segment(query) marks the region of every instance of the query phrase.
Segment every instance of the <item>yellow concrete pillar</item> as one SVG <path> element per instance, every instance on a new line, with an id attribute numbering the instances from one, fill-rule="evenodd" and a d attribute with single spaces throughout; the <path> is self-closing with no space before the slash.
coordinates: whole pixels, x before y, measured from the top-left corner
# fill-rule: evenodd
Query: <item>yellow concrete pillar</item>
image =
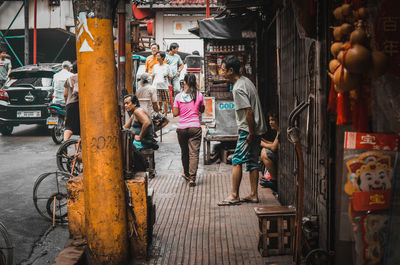
<path id="1" fill-rule="evenodd" d="M 82 174 L 78 176 L 70 179 L 67 183 L 67 194 L 68 216 L 68 224 L 70 236 L 75 239 L 81 239 L 86 238 L 85 215 L 84 199 L 83 184 L 83 179 Z"/>
<path id="2" fill-rule="evenodd" d="M 84 188 L 85 214 L 89 259 L 91 264 L 126 264 L 128 259 L 128 246 L 125 188 L 123 176 L 120 125 L 118 110 L 115 64 L 113 45 L 112 21 L 113 1 L 88 1 L 78 0 L 73 2 L 76 25 L 76 44 L 78 65 L 79 95 L 82 147 L 84 171 Z"/>
<path id="3" fill-rule="evenodd" d="M 134 212 L 135 220 L 135 224 L 137 235 L 134 232 L 130 240 L 131 252 L 135 257 L 146 258 L 148 254 L 148 249 L 151 242 L 152 234 L 152 228 L 155 221 L 155 209 L 152 203 L 152 194 L 148 194 L 147 177 L 145 177 L 145 173 L 137 173 L 134 179 L 127 180 L 126 183 L 130 193 L 130 199 L 132 206 L 129 210 Z M 132 215 L 128 213 L 128 218 L 131 227 L 132 219 Z"/>

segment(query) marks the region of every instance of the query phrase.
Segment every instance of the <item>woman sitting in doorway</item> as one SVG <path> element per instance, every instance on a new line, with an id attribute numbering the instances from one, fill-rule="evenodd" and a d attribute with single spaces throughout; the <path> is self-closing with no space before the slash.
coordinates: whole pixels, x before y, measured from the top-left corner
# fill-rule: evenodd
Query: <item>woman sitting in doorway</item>
<path id="1" fill-rule="evenodd" d="M 137 96 L 133 95 L 126 95 L 124 98 L 124 105 L 126 110 L 130 116 L 129 120 L 123 125 L 123 129 L 128 129 L 132 128 L 134 135 L 134 141 L 133 143 L 137 149 L 152 149 L 157 150 L 159 147 L 156 140 L 154 139 L 154 135 L 153 124 L 149 115 L 145 109 L 141 108 Z"/>

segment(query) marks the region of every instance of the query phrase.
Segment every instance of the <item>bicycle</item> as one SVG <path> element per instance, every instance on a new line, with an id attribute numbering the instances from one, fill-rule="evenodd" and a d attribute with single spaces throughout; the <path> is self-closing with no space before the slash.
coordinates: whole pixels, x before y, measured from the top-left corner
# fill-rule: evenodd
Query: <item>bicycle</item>
<path id="1" fill-rule="evenodd" d="M 82 173 L 83 169 L 81 155 L 82 150 L 81 145 L 81 140 L 69 139 L 62 144 L 58 150 L 56 154 L 56 158 L 57 166 L 60 171 L 67 172 L 74 176 L 76 176 Z"/>
<path id="2" fill-rule="evenodd" d="M 45 218 L 55 223 L 67 223 L 67 183 L 69 179 L 75 177 L 67 172 L 61 172 L 57 171 L 55 172 L 51 172 L 45 173 L 39 176 L 34 185 L 33 190 L 33 199 L 34 205 L 39 214 Z"/>
<path id="3" fill-rule="evenodd" d="M 0 265 L 12 265 L 13 263 L 13 247 L 12 242 L 8 233 L 4 225 L 0 222 Z"/>

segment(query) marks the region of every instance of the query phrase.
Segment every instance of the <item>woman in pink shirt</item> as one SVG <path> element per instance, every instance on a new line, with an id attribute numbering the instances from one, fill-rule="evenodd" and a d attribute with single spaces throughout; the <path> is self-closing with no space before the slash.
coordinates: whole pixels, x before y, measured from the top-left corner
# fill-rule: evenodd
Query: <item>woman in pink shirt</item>
<path id="1" fill-rule="evenodd" d="M 192 187 L 196 185 L 196 176 L 198 167 L 200 146 L 201 144 L 202 131 L 199 117 L 205 108 L 202 94 L 197 91 L 197 87 L 196 76 L 193 74 L 186 74 L 184 78 L 184 91 L 178 94 L 175 98 L 173 109 L 173 113 L 174 117 L 179 116 L 179 120 L 177 132 L 178 141 L 181 148 L 181 156 L 184 173 L 182 176 L 186 181 L 189 181 L 189 185 Z"/>

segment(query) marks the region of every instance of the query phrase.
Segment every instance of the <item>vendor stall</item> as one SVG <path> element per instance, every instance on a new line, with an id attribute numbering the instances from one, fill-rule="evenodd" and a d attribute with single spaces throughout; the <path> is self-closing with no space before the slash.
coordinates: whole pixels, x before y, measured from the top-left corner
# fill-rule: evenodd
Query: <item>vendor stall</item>
<path id="1" fill-rule="evenodd" d="M 235 117 L 235 111 L 232 93 L 233 84 L 223 77 L 222 69 L 222 63 L 227 56 L 236 55 L 243 65 L 242 74 L 257 84 L 256 65 L 256 56 L 257 46 L 256 38 L 257 18 L 250 16 L 242 17 L 230 17 L 206 19 L 199 21 L 199 36 L 204 39 L 204 45 L 205 95 L 214 99 L 211 101 L 214 105 L 210 108 L 215 110 L 215 117 L 206 124 L 207 128 L 203 138 L 204 160 L 204 164 L 210 164 L 210 141 L 217 141 L 222 142 L 227 141 L 236 141 L 237 137 L 237 127 Z"/>

